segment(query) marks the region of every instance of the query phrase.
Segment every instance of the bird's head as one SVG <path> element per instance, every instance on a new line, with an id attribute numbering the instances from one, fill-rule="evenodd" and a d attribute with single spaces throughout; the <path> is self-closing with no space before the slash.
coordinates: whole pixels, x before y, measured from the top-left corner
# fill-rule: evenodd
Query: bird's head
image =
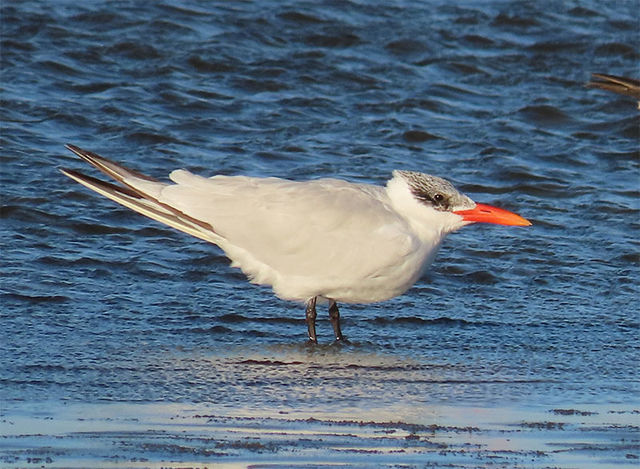
<path id="1" fill-rule="evenodd" d="M 489 223 L 516 226 L 530 226 L 530 222 L 517 214 L 489 205 L 477 203 L 457 190 L 449 181 L 435 176 L 412 171 L 396 170 L 387 185 L 387 191 L 395 208 L 412 222 L 440 231 L 445 234 L 471 223 Z"/>

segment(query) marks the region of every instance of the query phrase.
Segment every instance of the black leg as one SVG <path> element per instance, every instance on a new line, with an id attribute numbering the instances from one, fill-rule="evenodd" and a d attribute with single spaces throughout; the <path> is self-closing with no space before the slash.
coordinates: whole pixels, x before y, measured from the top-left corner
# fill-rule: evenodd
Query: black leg
<path id="1" fill-rule="evenodd" d="M 333 327 L 335 336 L 337 341 L 343 341 L 344 339 L 341 331 L 340 324 L 340 316 L 337 304 L 334 300 L 330 300 L 329 311 L 329 315 L 330 321 Z"/>
<path id="2" fill-rule="evenodd" d="M 308 329 L 309 340 L 312 342 L 317 343 L 316 330 L 315 332 L 316 310 L 316 305 L 317 297 L 313 297 L 307 302 L 306 309 L 306 321 Z"/>

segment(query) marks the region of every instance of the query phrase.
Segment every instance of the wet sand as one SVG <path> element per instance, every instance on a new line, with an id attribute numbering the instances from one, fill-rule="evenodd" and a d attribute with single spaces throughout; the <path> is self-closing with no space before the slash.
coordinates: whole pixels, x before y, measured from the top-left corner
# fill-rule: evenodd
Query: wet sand
<path id="1" fill-rule="evenodd" d="M 335 412 L 318 410 L 234 408 L 212 404 L 119 403 L 91 404 L 48 402 L 36 403 L 4 402 L 0 423 L 0 467 L 88 468 L 150 468 L 369 467 L 490 468 L 589 468 L 638 467 L 640 460 L 640 409 L 624 405 L 584 406 L 577 408 L 541 408 L 437 406 L 420 408 L 348 409 Z"/>

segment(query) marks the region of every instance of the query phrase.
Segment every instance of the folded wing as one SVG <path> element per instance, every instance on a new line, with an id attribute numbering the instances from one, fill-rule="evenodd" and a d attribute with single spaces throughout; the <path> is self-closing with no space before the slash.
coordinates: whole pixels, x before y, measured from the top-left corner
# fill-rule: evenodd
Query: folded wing
<path id="1" fill-rule="evenodd" d="M 172 184 L 163 183 L 92 153 L 70 145 L 70 150 L 124 186 L 116 186 L 71 170 L 63 170 L 64 174 L 91 189 L 139 213 L 191 235 L 221 246 L 234 265 L 239 267 L 256 283 L 272 285 L 279 296 L 292 299 L 302 299 L 329 291 L 337 284 L 344 286 L 346 279 L 352 279 L 354 285 L 361 285 L 364 279 L 384 276 L 386 269 L 398 268 L 398 260 L 414 251 L 420 245 L 407 228 L 406 222 L 390 209 L 384 188 L 350 183 L 333 179 L 298 182 L 274 178 L 254 178 L 242 176 L 215 176 L 207 179 L 184 170 L 171 172 Z M 289 293 L 287 288 L 303 294 Z"/>

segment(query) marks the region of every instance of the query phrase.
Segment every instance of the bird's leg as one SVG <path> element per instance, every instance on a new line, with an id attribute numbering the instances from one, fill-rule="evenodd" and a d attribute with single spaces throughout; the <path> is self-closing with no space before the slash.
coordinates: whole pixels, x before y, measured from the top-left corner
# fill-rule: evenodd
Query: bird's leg
<path id="1" fill-rule="evenodd" d="M 315 332 L 316 310 L 316 305 L 317 297 L 313 297 L 307 302 L 306 309 L 306 324 L 307 322 L 309 340 L 314 343 L 317 343 L 316 330 Z"/>
<path id="2" fill-rule="evenodd" d="M 341 331 L 340 324 L 340 316 L 337 304 L 334 300 L 330 300 L 329 311 L 329 315 L 330 321 L 334 330 L 334 333 L 337 341 L 343 341 L 344 339 Z"/>

